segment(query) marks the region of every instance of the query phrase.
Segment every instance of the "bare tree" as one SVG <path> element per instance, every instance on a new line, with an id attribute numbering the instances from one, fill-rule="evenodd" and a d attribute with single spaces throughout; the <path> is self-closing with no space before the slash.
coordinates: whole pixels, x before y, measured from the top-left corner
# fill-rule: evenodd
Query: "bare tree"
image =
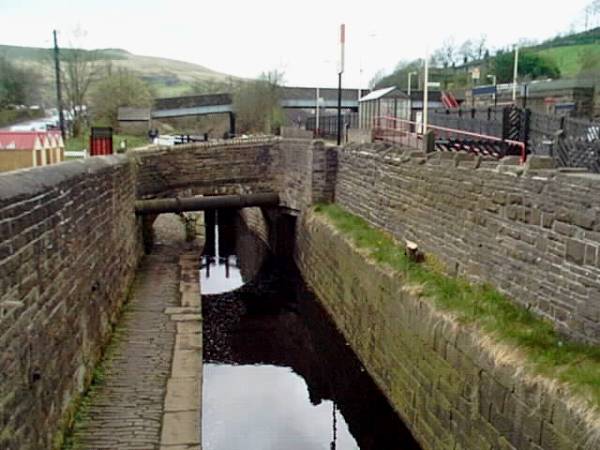
<path id="1" fill-rule="evenodd" d="M 478 60 L 481 60 L 485 55 L 487 48 L 487 36 L 483 34 L 481 34 L 474 43 L 474 51 Z"/>
<path id="2" fill-rule="evenodd" d="M 66 99 L 66 105 L 72 116 L 72 132 L 74 136 L 78 136 L 81 132 L 86 117 L 87 101 L 90 86 L 96 76 L 99 65 L 98 64 L 101 58 L 98 52 L 85 50 L 81 48 L 81 44 L 87 33 L 78 27 L 73 33 L 74 38 L 77 45 L 71 43 L 70 48 L 66 49 L 61 52 L 61 67 Z"/>
<path id="3" fill-rule="evenodd" d="M 462 62 L 466 64 L 469 60 L 473 60 L 476 56 L 476 52 L 475 45 L 472 40 L 468 39 L 459 47 L 458 54 L 462 57 Z"/>
<path id="4" fill-rule="evenodd" d="M 285 120 L 283 112 L 279 104 L 280 94 L 280 87 L 283 83 L 284 73 L 275 70 L 261 74 L 258 80 L 246 81 L 240 82 L 234 93 L 234 108 L 236 112 L 238 126 L 242 132 L 262 132 L 271 133 L 276 132 Z"/>
<path id="5" fill-rule="evenodd" d="M 435 50 L 431 56 L 432 62 L 436 65 L 440 65 L 446 68 L 452 65 L 456 62 L 456 54 L 457 54 L 455 41 L 453 37 L 447 37 L 444 41 L 441 47 Z"/>
<path id="6" fill-rule="evenodd" d="M 141 79 L 130 71 L 121 68 L 116 70 L 110 69 L 110 73 L 105 76 L 95 84 L 91 93 L 91 103 L 93 110 L 94 119 L 97 123 L 114 127 L 118 126 L 118 111 L 119 107 L 150 107 L 153 101 L 154 93 L 148 83 Z"/>
<path id="7" fill-rule="evenodd" d="M 580 20 L 583 25 L 583 30 L 587 31 L 591 28 L 598 26 L 598 21 L 600 14 L 600 0 L 594 0 L 587 4 L 584 8 L 582 12 Z"/>
<path id="8" fill-rule="evenodd" d="M 379 69 L 373 76 L 370 80 L 368 85 L 371 90 L 377 87 L 377 86 L 386 76 L 386 71 L 383 69 Z"/>

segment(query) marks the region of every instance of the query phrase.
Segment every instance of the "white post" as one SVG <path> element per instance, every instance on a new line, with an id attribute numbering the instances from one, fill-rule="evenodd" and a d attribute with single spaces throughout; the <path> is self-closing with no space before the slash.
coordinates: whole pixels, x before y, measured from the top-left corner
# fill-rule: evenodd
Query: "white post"
<path id="1" fill-rule="evenodd" d="M 513 76 L 513 93 L 512 97 L 513 103 L 517 104 L 516 103 L 517 80 L 518 76 L 518 68 L 519 52 L 519 48 L 517 45 L 515 48 L 514 73 Z"/>
<path id="2" fill-rule="evenodd" d="M 423 106 L 423 135 L 427 134 L 428 118 L 428 98 L 429 76 L 429 56 L 428 51 L 425 59 L 424 82 Z"/>
<path id="3" fill-rule="evenodd" d="M 315 132 L 318 137 L 319 123 L 319 112 L 320 107 L 319 103 L 320 95 L 320 89 L 318 86 L 316 89 L 316 117 Z"/>
<path id="4" fill-rule="evenodd" d="M 411 79 L 413 72 L 409 72 L 408 75 L 408 81 L 407 94 L 410 100 L 411 92 Z"/>

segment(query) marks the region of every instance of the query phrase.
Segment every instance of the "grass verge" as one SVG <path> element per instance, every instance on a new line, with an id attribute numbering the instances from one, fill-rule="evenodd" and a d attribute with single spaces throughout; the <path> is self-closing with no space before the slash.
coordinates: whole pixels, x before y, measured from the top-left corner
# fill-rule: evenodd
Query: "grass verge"
<path id="1" fill-rule="evenodd" d="M 474 285 L 463 279 L 446 276 L 432 260 L 422 264 L 413 263 L 405 256 L 403 247 L 387 234 L 372 227 L 365 221 L 335 205 L 317 205 L 315 211 L 326 216 L 338 230 L 350 237 L 357 247 L 366 250 L 372 259 L 402 273 L 408 282 L 418 284 L 423 287 L 423 295 L 433 300 L 437 306 L 454 314 L 461 323 L 473 324 L 503 343 L 518 347 L 527 357 L 532 367 L 537 373 L 567 384 L 576 392 L 588 399 L 592 408 L 600 407 L 600 347 L 569 341 L 555 331 L 552 325 L 536 316 L 528 310 L 511 302 L 508 298 L 488 285 Z"/>

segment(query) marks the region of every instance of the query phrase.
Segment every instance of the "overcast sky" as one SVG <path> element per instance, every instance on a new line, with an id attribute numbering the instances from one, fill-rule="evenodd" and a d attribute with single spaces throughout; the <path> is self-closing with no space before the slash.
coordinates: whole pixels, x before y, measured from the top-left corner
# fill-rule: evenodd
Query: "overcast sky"
<path id="1" fill-rule="evenodd" d="M 552 1 L 544 0 L 505 0 L 501 1 L 471 0 L 419 0 L 408 7 L 407 2 L 374 0 L 357 2 L 336 0 L 307 0 L 291 2 L 268 0 L 228 1 L 170 0 L 0 0 L 0 44 L 50 47 L 52 29 L 59 29 L 62 42 L 71 40 L 71 32 L 78 27 L 87 31 L 87 36 L 81 43 L 84 48 L 122 48 L 137 54 L 166 57 L 197 63 L 218 71 L 242 77 L 255 77 L 263 71 L 277 69 L 285 72 L 285 80 L 288 85 L 333 86 L 337 85 L 337 71 L 339 23 L 346 22 L 347 34 L 345 85 L 349 87 L 365 86 L 378 69 L 392 69 L 399 60 L 412 59 L 423 56 L 428 48 L 435 49 L 450 35 L 458 42 L 485 34 L 493 48 L 509 45 L 521 38 L 545 39 L 567 30 L 572 23 L 581 17 L 581 12 L 589 0 Z"/>

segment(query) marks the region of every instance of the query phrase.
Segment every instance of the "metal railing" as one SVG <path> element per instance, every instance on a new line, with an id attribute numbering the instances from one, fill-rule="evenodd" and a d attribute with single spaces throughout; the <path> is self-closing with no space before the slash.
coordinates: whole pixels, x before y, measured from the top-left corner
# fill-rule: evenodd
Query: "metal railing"
<path id="1" fill-rule="evenodd" d="M 431 151 L 437 151 L 466 152 L 493 157 L 497 159 L 511 155 L 519 156 L 522 163 L 526 162 L 527 154 L 525 143 L 518 141 L 500 138 L 493 136 L 456 129 L 434 125 L 428 125 L 426 132 L 433 132 L 433 138 Z M 374 119 L 373 128 L 373 139 L 397 143 L 410 147 L 418 148 L 424 139 L 422 123 L 401 119 L 394 117 L 385 116 Z"/>
<path id="2" fill-rule="evenodd" d="M 318 131 L 316 128 L 316 117 L 310 117 L 306 119 L 306 129 L 314 132 L 315 137 L 337 137 L 337 114 L 333 115 L 329 114 L 320 116 Z M 342 129 L 351 128 L 358 128 L 358 124 L 359 120 L 358 113 L 352 112 L 354 113 L 346 113 L 342 115 Z"/>

